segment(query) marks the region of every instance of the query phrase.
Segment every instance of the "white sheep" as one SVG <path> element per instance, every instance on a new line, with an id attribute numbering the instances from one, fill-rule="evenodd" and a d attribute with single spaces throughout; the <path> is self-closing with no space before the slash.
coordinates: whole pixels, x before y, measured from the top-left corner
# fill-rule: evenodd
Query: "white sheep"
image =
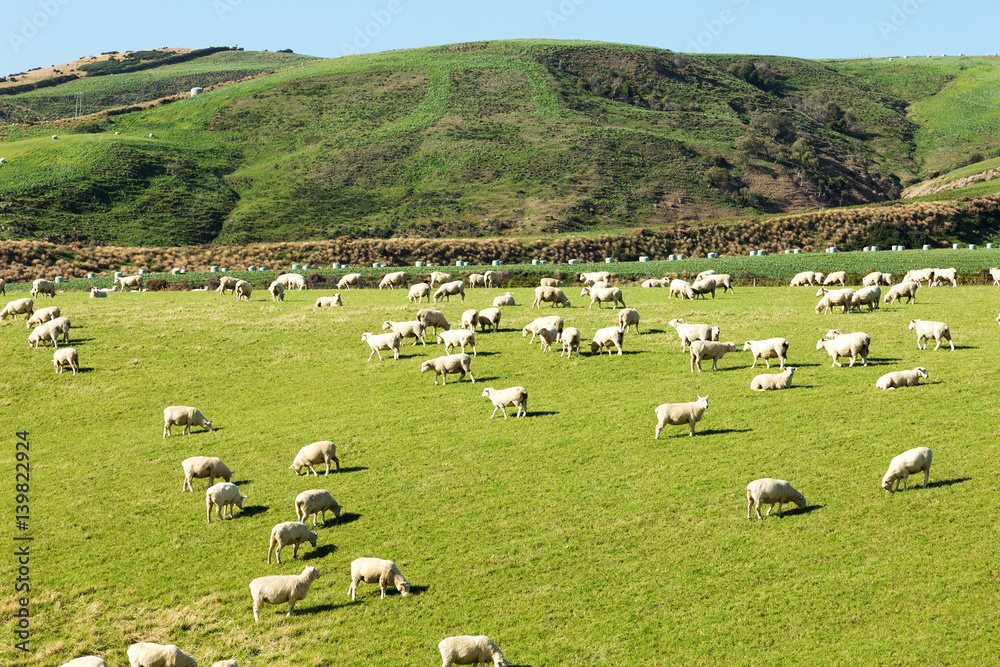
<path id="1" fill-rule="evenodd" d="M 669 290 L 668 299 L 672 298 L 675 294 L 680 299 L 693 299 L 695 296 L 690 283 L 681 279 L 673 279 L 669 284 Z"/>
<path id="2" fill-rule="evenodd" d="M 79 361 L 77 349 L 70 347 L 65 347 L 54 351 L 53 364 L 57 373 L 63 373 L 63 366 L 70 366 L 74 376 L 79 370 Z"/>
<path id="3" fill-rule="evenodd" d="M 640 286 L 643 288 L 662 288 L 667 287 L 668 283 L 666 279 L 651 278 L 646 280 L 642 282 Z"/>
<path id="4" fill-rule="evenodd" d="M 16 320 L 18 314 L 23 314 L 30 318 L 34 311 L 34 301 L 29 298 L 21 298 L 23 299 L 14 300 L 7 303 L 0 313 L 0 321 L 4 320 L 9 316 Z"/>
<path id="5" fill-rule="evenodd" d="M 815 273 L 811 271 L 804 271 L 796 274 L 789 282 L 789 286 L 804 286 L 813 285 L 815 282 Z"/>
<path id="6" fill-rule="evenodd" d="M 611 286 L 608 282 L 598 281 L 588 285 L 592 289 L 605 289 L 611 287 Z"/>
<path id="7" fill-rule="evenodd" d="M 225 295 L 227 291 L 235 292 L 236 285 L 240 280 L 232 276 L 221 276 L 219 279 L 219 285 L 217 290 L 221 295 Z M 283 276 L 279 276 L 275 282 L 282 284 L 282 280 Z"/>
<path id="8" fill-rule="evenodd" d="M 149 642 L 141 642 L 130 645 L 126 653 L 131 667 L 197 667 L 197 662 L 190 656 L 184 653 L 175 645 L 165 645 Z"/>
<path id="9" fill-rule="evenodd" d="M 423 322 L 416 320 L 404 322 L 385 321 L 382 326 L 383 331 L 392 331 L 399 335 L 403 339 L 412 337 L 414 340 L 413 346 L 415 346 L 419 340 L 426 347 L 425 333 L 426 327 Z"/>
<path id="10" fill-rule="evenodd" d="M 783 368 L 782 372 L 775 374 L 763 374 L 755 376 L 751 381 L 750 385 L 750 389 L 756 391 L 777 390 L 790 388 L 793 374 L 797 368 L 789 366 Z"/>
<path id="11" fill-rule="evenodd" d="M 710 270 L 705 270 L 696 275 L 695 281 L 699 281 L 704 279 L 708 277 L 717 275 L 715 269 L 708 269 Z"/>
<path id="12" fill-rule="evenodd" d="M 766 514 L 768 517 L 776 503 L 778 506 L 778 517 L 782 516 L 782 505 L 786 503 L 795 503 L 801 510 L 807 506 L 804 496 L 790 485 L 788 481 L 769 478 L 763 478 L 751 482 L 746 486 L 748 507 L 747 512 L 747 519 L 751 518 L 750 508 L 753 507 L 759 519 L 763 521 L 760 511 L 761 505 L 770 504 Z"/>
<path id="13" fill-rule="evenodd" d="M 543 326 L 553 326 L 561 333 L 564 327 L 564 319 L 560 316 L 548 316 L 537 318 L 525 326 L 522 330 L 522 338 L 526 338 L 528 333 L 533 334 L 529 344 L 533 342 L 534 338 L 537 334 L 537 330 Z"/>
<path id="14" fill-rule="evenodd" d="M 735 352 L 740 350 L 734 342 L 727 342 L 723 343 L 712 341 L 699 340 L 690 343 L 691 365 L 691 372 L 694 372 L 696 365 L 699 372 L 702 372 L 701 360 L 712 360 L 712 365 L 711 370 L 717 370 L 717 361 L 723 357 L 727 352 Z"/>
<path id="15" fill-rule="evenodd" d="M 885 304 L 891 305 L 897 300 L 901 300 L 904 296 L 908 299 L 907 303 L 915 303 L 915 295 L 920 283 L 912 281 L 904 281 L 902 283 L 892 286 L 886 294 L 883 300 Z"/>
<path id="16" fill-rule="evenodd" d="M 286 289 L 303 290 L 308 289 L 307 283 L 304 277 L 300 274 L 292 273 L 283 274 L 277 278 L 285 285 Z"/>
<path id="17" fill-rule="evenodd" d="M 382 598 L 385 598 L 388 584 L 394 586 L 404 598 L 410 591 L 410 585 L 401 573 L 398 567 L 393 561 L 375 558 L 362 558 L 354 559 L 351 564 L 351 576 L 352 582 L 349 588 L 348 593 L 354 601 L 357 584 L 362 581 L 366 583 L 379 583 Z"/>
<path id="18" fill-rule="evenodd" d="M 879 285 L 891 286 L 892 282 L 892 274 L 875 271 L 868 274 L 863 278 L 862 283 L 864 286 Z"/>
<path id="19" fill-rule="evenodd" d="M 475 330 L 478 324 L 479 311 L 475 309 L 470 309 L 463 312 L 461 316 L 460 329 Z"/>
<path id="20" fill-rule="evenodd" d="M 616 326 L 604 328 L 597 330 L 591 343 L 591 353 L 595 355 L 599 353 L 603 347 L 607 347 L 609 356 L 612 354 L 612 347 L 616 348 L 619 356 L 623 355 L 622 346 L 624 339 L 624 330 Z"/>
<path id="21" fill-rule="evenodd" d="M 606 271 L 600 271 L 596 272 L 582 273 L 579 276 L 579 281 L 589 285 L 598 282 L 610 282 L 611 278 L 611 273 Z"/>
<path id="22" fill-rule="evenodd" d="M 475 379 L 471 371 L 471 358 L 466 354 L 462 353 L 438 357 L 437 358 L 424 361 L 421 366 L 421 374 L 432 369 L 435 373 L 435 378 L 434 382 L 436 386 L 438 376 L 443 376 L 442 384 L 446 384 L 447 373 L 460 373 L 459 382 L 468 374 L 472 382 L 475 383 Z"/>
<path id="23" fill-rule="evenodd" d="M 53 306 L 37 310 L 27 319 L 26 326 L 27 330 L 31 328 L 60 317 L 61 311 L 59 307 Z"/>
<path id="24" fill-rule="evenodd" d="M 881 289 L 877 286 L 873 285 L 864 287 L 856 291 L 852 297 L 851 308 L 861 310 L 863 306 L 867 305 L 869 312 L 880 307 L 879 306 L 881 295 Z"/>
<path id="25" fill-rule="evenodd" d="M 581 296 L 587 296 L 591 299 L 590 310 L 596 301 L 600 310 L 602 302 L 611 302 L 614 310 L 620 304 L 624 309 L 625 305 L 621 289 L 614 287 L 584 287 L 581 291 Z"/>
<path id="26" fill-rule="evenodd" d="M 358 273 L 350 273 L 343 276 L 338 282 L 337 289 L 349 289 L 352 287 L 359 288 L 362 280 L 362 274 Z"/>
<path id="27" fill-rule="evenodd" d="M 815 295 L 822 298 L 815 308 L 817 314 L 823 311 L 832 312 L 835 306 L 842 306 L 842 313 L 848 313 L 854 300 L 855 290 L 849 288 L 831 291 L 821 287 Z"/>
<path id="28" fill-rule="evenodd" d="M 482 331 L 488 331 L 497 332 L 501 319 L 501 312 L 499 308 L 494 307 L 484 309 L 478 313 L 478 323 Z"/>
<path id="29" fill-rule="evenodd" d="M 283 301 L 285 296 L 285 286 L 281 283 L 276 281 L 272 281 L 268 288 L 268 290 L 272 297 L 273 302 Z"/>
<path id="30" fill-rule="evenodd" d="M 517 411 L 515 417 L 527 416 L 527 407 L 528 394 L 525 388 L 520 386 L 514 386 L 502 390 L 498 390 L 490 387 L 483 390 L 482 397 L 490 399 L 495 408 L 490 418 L 493 418 L 497 409 L 501 410 L 505 419 L 507 418 L 505 407 L 516 407 Z"/>
<path id="31" fill-rule="evenodd" d="M 314 304 L 314 308 L 335 307 L 342 307 L 342 302 L 341 295 L 338 293 L 331 296 L 327 296 L 319 297 Z"/>
<path id="32" fill-rule="evenodd" d="M 867 366 L 867 357 L 869 353 L 870 337 L 866 332 L 855 332 L 848 334 L 841 334 L 837 331 L 835 339 L 824 337 L 817 342 L 816 350 L 825 349 L 833 361 L 832 366 L 843 366 L 837 361 L 841 357 L 851 357 L 849 367 L 853 366 L 857 358 L 861 357 L 864 366 Z"/>
<path id="33" fill-rule="evenodd" d="M 714 276 L 710 276 L 710 277 L 700 280 L 695 281 L 690 288 L 692 293 L 703 298 L 706 293 L 710 293 L 714 300 L 717 283 Z"/>
<path id="34" fill-rule="evenodd" d="M 207 519 L 211 524 L 211 512 L 214 507 L 220 520 L 224 520 L 224 512 L 227 507 L 229 519 L 233 519 L 233 509 L 234 505 L 243 510 L 243 502 L 246 498 L 246 496 L 241 495 L 237 486 L 228 482 L 221 482 L 207 488 L 206 495 Z"/>
<path id="35" fill-rule="evenodd" d="M 319 578 L 319 574 L 315 567 L 307 566 L 300 575 L 275 575 L 256 578 L 249 585 L 253 602 L 253 610 L 255 622 L 259 622 L 259 610 L 263 603 L 276 604 L 288 602 L 289 606 L 286 616 L 292 616 L 296 602 L 305 598 L 313 581 Z"/>
<path id="36" fill-rule="evenodd" d="M 0 295 L 2 295 L 6 296 L 6 291 L 5 287 L 6 285 L 5 281 L 1 278 L 0 279 Z"/>
<path id="37" fill-rule="evenodd" d="M 366 361 L 370 361 L 371 357 L 377 354 L 381 362 L 382 358 L 380 352 L 383 350 L 392 350 L 394 354 L 394 359 L 398 360 L 400 350 L 402 343 L 402 338 L 399 333 L 393 332 L 377 335 L 370 332 L 366 332 L 362 334 L 361 341 L 367 343 L 371 349 L 371 353 Z"/>
<path id="38" fill-rule="evenodd" d="M 384 275 L 378 286 L 380 290 L 384 288 L 392 289 L 403 286 L 408 285 L 409 279 L 407 273 L 403 271 L 389 273 Z"/>
<path id="39" fill-rule="evenodd" d="M 498 288 L 501 286 L 501 282 L 499 274 L 495 271 L 491 270 L 484 271 L 485 286 L 489 288 Z"/>
<path id="40" fill-rule="evenodd" d="M 1000 286 L 1000 268 L 989 268 L 989 275 L 993 281 L 992 286 Z"/>
<path id="41" fill-rule="evenodd" d="M 453 275 L 449 273 L 437 271 L 432 271 L 429 277 L 429 285 L 432 289 L 436 285 L 444 284 L 445 282 L 449 282 L 453 280 Z"/>
<path id="42" fill-rule="evenodd" d="M 56 296 L 55 283 L 44 279 L 35 279 L 29 292 L 32 298 L 37 299 L 41 295 L 46 295 L 53 299 Z"/>
<path id="43" fill-rule="evenodd" d="M 296 455 L 290 467 L 297 476 L 303 468 L 308 468 L 306 475 L 311 471 L 314 476 L 318 476 L 314 468 L 314 464 L 325 463 L 326 467 L 325 475 L 329 474 L 331 461 L 335 462 L 336 472 L 340 472 L 340 462 L 336 454 L 336 445 L 330 441 L 318 441 L 302 447 Z"/>
<path id="44" fill-rule="evenodd" d="M 932 451 L 926 447 L 918 447 L 909 450 L 893 458 L 890 463 L 889 468 L 883 478 L 881 485 L 884 490 L 891 493 L 898 490 L 899 481 L 902 480 L 905 492 L 909 474 L 923 471 L 925 476 L 922 488 L 926 488 L 929 478 L 929 472 L 932 460 Z"/>
<path id="45" fill-rule="evenodd" d="M 244 280 L 237 281 L 235 292 L 237 301 L 249 301 L 254 288 L 251 283 Z"/>
<path id="46" fill-rule="evenodd" d="M 877 381 L 875 386 L 880 389 L 889 390 L 905 386 L 918 386 L 920 377 L 928 378 L 929 374 L 926 368 L 922 367 L 913 368 L 915 369 L 887 373 L 880 377 Z"/>
<path id="47" fill-rule="evenodd" d="M 27 339 L 29 346 L 36 349 L 39 343 L 47 345 L 50 340 L 56 349 L 58 348 L 58 340 L 59 332 L 55 324 L 53 320 L 39 325 L 32 330 Z"/>
<path id="48" fill-rule="evenodd" d="M 465 635 L 445 638 L 438 645 L 442 660 L 442 667 L 450 667 L 454 665 L 478 665 L 483 662 L 484 667 L 491 662 L 494 667 L 502 667 L 509 665 L 500 650 L 490 638 L 484 635 L 474 636 Z"/>
<path id="49" fill-rule="evenodd" d="M 551 302 L 553 308 L 557 303 L 567 307 L 571 307 L 569 300 L 561 289 L 552 287 L 540 286 L 535 289 L 535 298 L 531 308 L 540 307 L 541 302 Z"/>
<path id="50" fill-rule="evenodd" d="M 789 346 L 789 341 L 784 338 L 777 337 L 761 340 L 750 340 L 745 342 L 743 351 L 750 351 L 753 355 L 754 359 L 751 370 L 755 367 L 756 363 L 759 359 L 764 359 L 768 369 L 769 367 L 769 358 L 777 358 L 780 362 L 780 368 L 783 369 L 787 360 L 787 353 Z"/>
<path id="51" fill-rule="evenodd" d="M 936 341 L 935 351 L 940 347 L 942 338 L 946 339 L 949 343 L 951 351 L 955 349 L 951 337 L 949 326 L 944 322 L 913 319 L 908 326 L 908 330 L 915 330 L 917 334 L 917 341 L 918 349 L 926 349 L 926 341 L 932 338 Z M 921 347 L 921 341 L 925 344 Z"/>
<path id="52" fill-rule="evenodd" d="M 486 288 L 485 274 L 472 273 L 467 278 L 470 289 L 478 287 Z"/>
<path id="53" fill-rule="evenodd" d="M 339 520 L 343 508 L 326 489 L 311 489 L 302 492 L 295 498 L 294 505 L 298 521 L 303 522 L 312 514 L 313 526 L 316 526 L 317 515 L 321 516 L 321 521 L 325 526 L 325 511 L 331 511 L 335 519 Z"/>
<path id="54" fill-rule="evenodd" d="M 76 658 L 60 666 L 61 667 L 108 667 L 106 662 L 102 658 L 94 656 L 86 656 L 84 657 Z"/>
<path id="55" fill-rule="evenodd" d="M 695 432 L 695 424 L 702 419 L 704 413 L 708 406 L 708 397 L 697 396 L 697 401 L 685 403 L 667 403 L 659 405 L 654 411 L 657 417 L 657 422 L 654 439 L 658 439 L 662 430 L 665 425 L 678 425 L 689 424 L 690 428 L 689 436 L 693 436 Z"/>
<path id="56" fill-rule="evenodd" d="M 823 281 L 823 285 L 832 285 L 839 283 L 842 287 L 846 286 L 846 282 L 847 276 L 846 271 L 836 271 L 828 274 Z"/>
<path id="57" fill-rule="evenodd" d="M 433 296 L 433 300 L 436 304 L 441 298 L 446 298 L 450 303 L 450 295 L 461 295 L 461 299 L 464 303 L 465 289 L 465 283 L 461 280 L 457 280 L 441 285 L 435 292 Z"/>
<path id="58" fill-rule="evenodd" d="M 638 311 L 632 308 L 624 308 L 619 312 L 618 317 L 619 327 L 626 331 L 628 333 L 629 328 L 634 325 L 636 334 L 639 335 L 639 327 L 640 317 Z"/>
<path id="59" fill-rule="evenodd" d="M 470 346 L 474 353 L 473 356 L 477 356 L 475 341 L 475 331 L 459 329 L 457 330 L 445 331 L 438 333 L 436 337 L 438 342 L 444 343 L 446 352 L 451 353 L 455 347 L 460 347 L 464 354 L 466 345 Z"/>
<path id="60" fill-rule="evenodd" d="M 575 348 L 578 356 L 581 342 L 581 333 L 579 329 L 572 327 L 566 327 L 559 335 L 559 341 L 562 345 L 562 349 L 560 356 L 567 354 L 570 359 Z"/>
<path id="61" fill-rule="evenodd" d="M 515 300 L 511 292 L 506 292 L 505 294 L 495 297 L 493 301 L 493 307 L 516 306 Z"/>
<path id="62" fill-rule="evenodd" d="M 208 486 L 213 486 L 215 477 L 219 477 L 227 482 L 231 482 L 232 472 L 219 457 L 193 456 L 182 461 L 182 469 L 184 473 L 184 480 L 182 484 L 182 492 L 187 491 L 193 492 L 191 481 L 194 479 L 209 478 Z"/>
<path id="63" fill-rule="evenodd" d="M 131 275 L 129 276 L 121 276 L 115 277 L 113 283 L 120 285 L 120 291 L 124 291 L 127 286 L 130 291 L 134 291 L 141 290 L 143 286 L 144 278 L 142 275 Z"/>
<path id="64" fill-rule="evenodd" d="M 937 286 L 941 280 L 946 280 L 950 282 L 953 287 L 957 287 L 957 271 L 955 268 L 941 269 L 935 268 L 933 271 L 933 277 L 929 286 Z"/>
<path id="65" fill-rule="evenodd" d="M 171 406 L 164 409 L 163 413 L 164 417 L 164 421 L 163 438 L 168 437 L 172 434 L 170 429 L 174 425 L 183 426 L 182 435 L 189 435 L 192 426 L 199 425 L 208 431 L 212 431 L 212 422 L 206 419 L 199 409 L 188 406 Z"/>
<path id="66" fill-rule="evenodd" d="M 430 309 L 422 309 L 417 312 L 416 319 L 424 324 L 426 329 L 434 328 L 435 336 L 439 329 L 446 330 L 450 330 L 450 324 L 441 311 Z"/>
<path id="67" fill-rule="evenodd" d="M 690 323 L 692 324 L 685 323 L 683 319 L 677 318 L 673 318 L 667 323 L 676 330 L 682 343 L 682 352 L 687 351 L 690 343 L 696 340 L 705 340 L 718 341 L 721 332 L 719 327 L 714 327 L 709 325 Z"/>
<path id="68" fill-rule="evenodd" d="M 906 273 L 901 281 L 902 283 L 913 282 L 920 284 L 926 281 L 929 287 L 934 278 L 935 269 L 931 268 L 925 268 L 927 269 L 911 270 Z"/>
<path id="69" fill-rule="evenodd" d="M 735 293 L 731 282 L 732 278 L 731 274 L 716 274 L 711 277 L 716 281 L 716 287 L 722 287 L 724 292 Z"/>
<path id="70" fill-rule="evenodd" d="M 540 286 L 555 287 L 561 288 L 566 286 L 565 285 L 562 280 L 554 278 L 546 277 L 540 278 Z"/>
<path id="71" fill-rule="evenodd" d="M 552 343 L 557 341 L 560 333 L 556 327 L 549 325 L 544 325 L 537 328 L 537 334 L 540 339 L 540 350 L 543 352 L 550 351 Z"/>
<path id="72" fill-rule="evenodd" d="M 317 543 L 317 534 L 309 530 L 304 523 L 297 521 L 288 521 L 274 525 L 271 531 L 267 559 L 268 564 L 270 564 L 272 551 L 274 551 L 278 565 L 280 562 L 280 553 L 283 547 L 293 544 L 293 561 L 297 556 L 298 546 L 307 541 L 315 548 Z"/>
<path id="73" fill-rule="evenodd" d="M 107 291 L 99 289 L 95 286 L 91 286 L 89 290 L 89 298 L 106 298 L 108 295 Z"/>
<path id="74" fill-rule="evenodd" d="M 426 297 L 428 302 L 430 302 L 430 293 L 431 285 L 424 282 L 414 284 L 410 287 L 407 299 L 411 302 L 416 303 L 420 303 L 422 299 Z"/>

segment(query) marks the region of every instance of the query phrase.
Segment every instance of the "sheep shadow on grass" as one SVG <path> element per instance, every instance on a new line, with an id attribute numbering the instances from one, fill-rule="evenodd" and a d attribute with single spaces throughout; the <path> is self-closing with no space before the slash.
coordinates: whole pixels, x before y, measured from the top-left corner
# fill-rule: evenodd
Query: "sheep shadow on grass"
<path id="1" fill-rule="evenodd" d="M 343 473 L 355 472 L 359 472 L 368 470 L 368 468 L 363 466 L 353 466 L 351 467 L 342 467 L 338 474 Z"/>
<path id="2" fill-rule="evenodd" d="M 318 546 L 314 549 L 309 550 L 301 559 L 304 561 L 320 558 L 332 554 L 336 551 L 336 546 L 333 544 L 324 544 Z"/>
<path id="3" fill-rule="evenodd" d="M 269 511 L 269 507 L 262 505 L 254 505 L 252 506 L 245 506 L 240 513 L 234 513 L 234 519 L 237 519 L 241 517 L 249 518 Z"/>
<path id="4" fill-rule="evenodd" d="M 966 482 L 971 480 L 971 478 L 956 478 L 948 480 L 929 481 L 927 487 L 930 488 L 945 487 Z M 914 488 L 922 488 L 918 485 L 915 485 Z"/>
<path id="5" fill-rule="evenodd" d="M 321 523 L 317 524 L 316 528 L 320 528 L 325 527 L 330 528 L 345 524 L 349 524 L 358 520 L 363 516 L 357 513 L 345 512 L 339 518 L 328 518 L 325 523 Z"/>
<path id="6" fill-rule="evenodd" d="M 333 611 L 350 606 L 351 603 L 346 603 L 342 604 L 328 604 L 316 605 L 303 608 L 297 607 L 296 608 L 292 616 L 308 615 Z"/>
<path id="7" fill-rule="evenodd" d="M 731 433 L 744 433 L 751 432 L 753 429 L 712 429 L 698 430 L 696 427 L 695 438 L 699 435 L 717 435 Z M 681 435 L 676 435 L 671 437 L 689 437 L 687 432 Z"/>

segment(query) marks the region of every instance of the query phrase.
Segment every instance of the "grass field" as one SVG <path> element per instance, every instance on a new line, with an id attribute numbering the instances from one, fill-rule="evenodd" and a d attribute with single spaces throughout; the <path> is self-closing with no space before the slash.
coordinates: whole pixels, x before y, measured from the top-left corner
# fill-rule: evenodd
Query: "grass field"
<path id="1" fill-rule="evenodd" d="M 436 664 L 438 640 L 453 634 L 488 634 L 514 665 L 656 664 L 926 664 L 988 664 L 995 656 L 995 555 L 1000 545 L 991 495 L 995 468 L 995 287 L 922 288 L 915 306 L 884 307 L 874 313 L 816 316 L 812 289 L 737 287 L 738 293 L 704 301 L 668 301 L 666 290 L 625 289 L 625 301 L 642 313 L 641 334 L 627 336 L 624 355 L 563 358 L 530 345 L 517 333 L 536 315 L 560 314 L 588 338 L 616 317 L 611 310 L 586 310 L 577 290 L 566 289 L 575 308 L 530 311 L 531 289 L 514 289 L 517 307 L 505 308 L 499 334 L 477 334 L 476 380 L 436 386 L 419 364 L 444 352 L 438 346 L 406 346 L 399 360 L 369 361 L 360 334 L 415 314 L 403 291 L 345 291 L 343 309 L 313 310 L 318 291 L 292 292 L 276 305 L 260 290 L 248 304 L 210 292 L 119 293 L 97 301 L 71 291 L 53 300 L 71 320 L 83 373 L 55 375 L 49 350 L 28 348 L 23 320 L 0 323 L 0 354 L 8 361 L 0 389 L 7 489 L 0 513 L 8 539 L 14 535 L 15 431 L 30 431 L 31 653 L 17 654 L 10 639 L 0 646 L 0 663 L 41 666 L 96 652 L 118 667 L 133 641 L 175 643 L 203 664 L 231 657 L 246 665 Z M 787 336 L 796 378 L 790 391 L 753 394 L 747 353 L 726 355 L 717 372 L 692 373 L 668 319 L 720 325 L 724 341 Z M 319 543 L 279 566 L 264 562 L 270 526 L 294 518 L 292 499 L 306 488 L 327 488 L 346 509 L 340 523 L 319 528 Z M 205 522 L 204 479 L 182 494 L 180 461 L 192 455 L 220 456 L 248 499 L 232 520 Z M 279 607 L 268 607 L 254 625 L 247 583 L 264 574 L 298 573 L 308 563 L 322 574 L 290 620 Z M 761 521 L 745 519 L 745 484 L 761 476 L 787 479 L 806 496 L 808 507 Z M 360 556 L 392 558 L 415 589 L 406 599 L 363 584 L 355 604 L 347 597 L 350 561 Z M 935 451 L 929 487 L 888 496 L 878 485 L 892 456 L 920 444 Z M 835 368 L 814 343 L 830 328 L 867 331 L 873 340 L 869 367 Z M 287 468 L 299 447 L 326 438 L 337 443 L 343 471 L 330 477 L 298 478 Z M 669 427 L 654 441 L 655 405 L 692 400 L 707 393 L 710 405 L 693 439 L 684 427 Z M 530 391 L 528 419 L 492 419 L 482 388 L 521 384 Z M 216 430 L 162 439 L 162 408 L 175 404 L 198 406 Z M 949 322 L 957 350 L 918 351 L 905 325 L 913 317 Z M 920 365 L 931 371 L 923 386 L 882 393 L 873 387 L 881 373 Z M 0 560 L 0 614 L 11 626 L 16 562 L 10 554 Z M 465 308 L 488 307 L 497 291 L 471 290 L 465 300 L 438 305 L 454 323 Z"/>

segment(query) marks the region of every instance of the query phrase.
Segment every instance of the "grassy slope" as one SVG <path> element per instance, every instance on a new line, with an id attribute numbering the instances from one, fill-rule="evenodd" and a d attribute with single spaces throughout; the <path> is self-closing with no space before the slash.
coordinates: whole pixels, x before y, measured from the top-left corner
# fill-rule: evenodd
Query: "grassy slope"
<path id="1" fill-rule="evenodd" d="M 996 522 L 988 502 L 993 453 L 990 415 L 980 407 L 997 392 L 993 376 L 980 370 L 991 362 L 995 292 L 983 286 L 926 290 L 917 305 L 858 315 L 814 316 L 811 291 L 753 287 L 706 303 L 666 302 L 666 291 L 626 288 L 625 300 L 643 313 L 642 336 L 628 336 L 625 356 L 561 359 L 529 345 L 516 332 L 537 313 L 523 305 L 506 309 L 501 333 L 478 336 L 477 380 L 436 387 L 417 367 L 441 348 L 406 347 L 399 362 L 366 363 L 359 332 L 414 313 L 401 292 L 349 291 L 343 310 L 313 311 L 316 292 L 290 293 L 284 304 L 273 304 L 259 292 L 246 305 L 209 293 L 118 294 L 101 301 L 63 293 L 55 300 L 72 319 L 84 374 L 56 376 L 49 365 L 51 351 L 28 349 L 21 322 L 0 324 L 0 350 L 13 370 L 0 383 L 0 400 L 9 430 L 0 460 L 13 469 L 14 429 L 31 430 L 34 644 L 27 665 L 49 665 L 95 651 L 121 666 L 128 643 L 147 640 L 178 644 L 205 664 L 231 657 L 253 664 L 429 664 L 442 636 L 481 632 L 495 638 L 513 664 L 635 663 L 653 654 L 675 664 L 826 664 L 884 656 L 895 664 L 918 664 L 931 652 L 944 664 L 990 660 L 997 615 L 984 555 L 997 551 Z M 786 335 L 797 370 L 794 390 L 753 395 L 746 355 L 726 356 L 719 371 L 692 375 L 667 320 L 677 316 L 720 325 L 726 340 Z M 291 517 L 291 500 L 300 490 L 328 487 L 347 510 L 342 524 L 319 529 L 319 546 L 280 566 L 264 563 L 268 528 Z M 204 523 L 203 480 L 192 494 L 180 494 L 180 460 L 195 454 L 220 455 L 249 499 L 234 521 Z M 247 583 L 257 575 L 299 572 L 306 562 L 322 574 L 291 621 L 271 606 L 253 625 Z M 367 585 L 355 605 L 345 596 L 350 560 L 365 554 L 396 559 L 417 593 L 383 600 Z M 762 522 L 745 520 L 744 485 L 763 475 L 790 479 L 808 498 L 809 508 Z M 930 488 L 889 496 L 877 486 L 891 456 L 920 443 L 935 450 Z M 874 340 L 870 367 L 833 368 L 812 342 L 833 326 L 870 332 Z M 294 478 L 286 466 L 299 446 L 325 437 L 335 440 L 345 471 L 327 478 Z M 675 426 L 653 441 L 653 406 L 692 398 L 709 394 L 710 407 L 694 439 Z M 219 427 L 213 432 L 161 440 L 161 407 L 176 403 L 198 405 Z M 490 421 L 482 387 L 524 384 L 531 394 L 529 419 Z M 917 352 L 905 324 L 912 316 L 949 321 L 958 350 Z M 872 388 L 880 373 L 919 365 L 931 369 L 925 386 L 884 393 Z M 576 308 L 556 311 L 588 336 L 612 320 L 613 312 Z M 496 293 L 479 290 L 442 308 L 453 322 L 466 307 L 485 307 Z M 12 581 L 12 558 L 0 560 L 0 578 Z M 5 614 L 15 609 L 9 588 L 0 599 Z M 13 526 L 11 500 L 0 511 L 5 526 Z M 529 301 L 530 290 L 518 289 L 518 304 Z M 0 654 L 13 660 L 9 641 Z"/>

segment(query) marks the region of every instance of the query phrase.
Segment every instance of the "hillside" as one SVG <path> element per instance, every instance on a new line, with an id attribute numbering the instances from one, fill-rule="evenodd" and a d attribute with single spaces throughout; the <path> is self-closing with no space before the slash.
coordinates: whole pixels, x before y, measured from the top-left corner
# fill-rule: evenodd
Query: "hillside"
<path id="1" fill-rule="evenodd" d="M 1000 74 L 996 58 L 948 58 L 813 62 L 787 58 L 681 54 L 644 47 L 582 42 L 517 41 L 464 44 L 315 61 L 207 92 L 197 97 L 153 102 L 151 107 L 44 124 L 0 126 L 0 237 L 165 246 L 400 236 L 429 237 L 525 236 L 667 228 L 694 222 L 896 200 L 904 187 L 997 154 L 1000 117 L 988 104 Z M 168 90 L 155 83 L 165 77 L 183 89 L 209 73 L 182 74 L 202 59 L 186 63 L 112 76 L 95 77 L 1 98 L 0 102 L 50 112 L 86 86 L 85 98 L 126 103 L 121 92 L 147 86 L 147 96 Z M 257 61 L 285 56 L 226 51 L 205 57 L 220 78 Z"/>

